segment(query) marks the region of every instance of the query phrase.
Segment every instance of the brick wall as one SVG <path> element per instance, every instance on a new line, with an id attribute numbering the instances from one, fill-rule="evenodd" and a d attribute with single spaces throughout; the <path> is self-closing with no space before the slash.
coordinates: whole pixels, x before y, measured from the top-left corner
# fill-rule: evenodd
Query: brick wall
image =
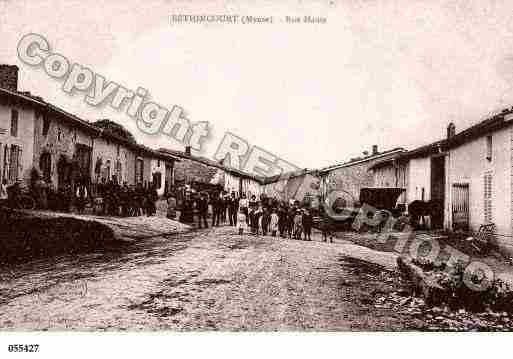
<path id="1" fill-rule="evenodd" d="M 0 64 L 0 88 L 7 89 L 13 91 L 17 91 L 18 87 L 18 68 L 16 65 L 12 65 Z"/>

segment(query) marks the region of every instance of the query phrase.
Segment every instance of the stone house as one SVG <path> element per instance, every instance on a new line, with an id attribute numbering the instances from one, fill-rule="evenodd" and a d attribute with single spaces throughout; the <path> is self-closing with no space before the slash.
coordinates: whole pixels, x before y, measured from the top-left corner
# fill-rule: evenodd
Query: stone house
<path id="1" fill-rule="evenodd" d="M 378 162 L 373 165 L 370 169 L 374 176 L 374 187 L 382 188 L 393 187 L 405 189 L 405 192 L 397 199 L 397 204 L 403 204 L 406 210 L 410 203 L 416 200 L 427 201 L 435 201 L 443 208 L 445 205 L 445 192 L 444 175 L 445 177 L 444 147 L 445 141 L 441 140 L 412 150 L 399 153 L 394 156 Z M 442 228 L 444 223 L 442 212 L 439 216 L 427 219 L 426 226 L 433 228 Z"/>
<path id="2" fill-rule="evenodd" d="M 316 208 L 321 197 L 321 191 L 320 186 L 321 178 L 320 178 L 317 170 L 309 170 L 305 169 L 263 179 L 262 192 L 268 196 L 283 201 L 293 201 L 297 200 L 301 202 L 307 201 Z"/>
<path id="3" fill-rule="evenodd" d="M 26 93 L 21 93 L 13 89 L 4 88 L 2 83 L 0 83 L 0 181 L 6 180 L 9 185 L 19 180 L 27 184 L 31 173 L 34 149 L 34 130 L 36 119 L 41 110 L 45 108 L 45 103 L 41 100 L 33 97 Z M 5 68 L 0 68 L 0 72 L 5 71 Z"/>
<path id="4" fill-rule="evenodd" d="M 172 178 L 174 174 L 174 164 L 180 160 L 169 154 L 162 153 L 154 150 L 148 147 L 137 143 L 131 133 L 119 124 L 107 119 L 95 121 L 94 126 L 101 128 L 101 133 L 94 141 L 93 155 L 95 160 L 94 173 L 95 183 L 101 182 L 103 179 L 110 180 L 115 180 L 121 184 L 125 183 L 131 185 L 155 183 L 157 186 L 157 193 L 162 197 L 172 182 Z"/>
<path id="5" fill-rule="evenodd" d="M 182 160 L 176 157 L 169 154 L 163 153 L 159 151 L 152 151 L 150 155 L 151 155 L 151 175 L 152 181 L 157 187 L 157 192 L 160 197 L 172 190 L 174 181 L 174 166 Z"/>
<path id="6" fill-rule="evenodd" d="M 163 154 L 137 143 L 131 133 L 122 126 L 107 119 L 99 120 L 93 123 L 84 120 L 27 92 L 18 92 L 18 67 L 10 65 L 0 65 L 0 177 L 10 183 L 19 180 L 29 180 L 32 168 L 38 170 L 45 180 L 52 183 L 55 189 L 68 184 L 72 186 L 82 180 L 93 185 L 102 181 L 115 180 L 121 184 L 125 182 L 130 185 L 149 183 L 154 180 L 159 182 L 159 194 L 163 194 L 165 188 L 172 180 L 174 163 L 179 159 L 169 154 Z M 163 176 L 158 175 L 162 170 Z"/>
<path id="7" fill-rule="evenodd" d="M 355 202 L 359 202 L 360 190 L 361 188 L 374 186 L 374 175 L 371 168 L 375 163 L 394 157 L 406 150 L 402 148 L 396 148 L 387 151 L 379 152 L 377 146 L 374 146 L 371 154 L 364 152 L 364 156 L 351 159 L 350 161 L 326 167 L 319 170 L 319 174 L 321 178 L 321 189 L 322 197 L 325 198 L 331 194 L 329 193 L 343 192 Z"/>
<path id="8" fill-rule="evenodd" d="M 447 138 L 445 145 L 445 178 L 446 186 L 445 190 L 447 201 L 445 216 L 446 229 L 461 229 L 476 232 L 482 224 L 495 223 L 498 244 L 509 252 L 513 253 L 513 128 L 513 110 L 506 110 L 459 133 L 452 131 Z"/>
<path id="9" fill-rule="evenodd" d="M 249 196 L 254 195 L 259 196 L 262 192 L 261 184 L 262 179 L 244 172 L 224 165 L 204 157 L 192 155 L 190 147 L 186 146 L 185 151 L 180 151 L 162 148 L 158 151 L 179 158 L 180 162 L 175 163 L 173 182 L 174 186 L 179 186 L 187 184 L 198 188 L 216 188 L 224 190 L 228 192 L 234 192 L 238 195 L 244 193 Z"/>
<path id="10" fill-rule="evenodd" d="M 442 205 L 443 211 L 438 218 L 431 218 L 428 224 L 433 228 L 444 228 L 448 230 L 462 230 L 468 233 L 478 231 L 481 225 L 491 223 L 495 225 L 498 244 L 509 252 L 513 253 L 513 175 L 513 111 L 506 110 L 457 134 L 453 124 L 448 125 L 446 138 L 404 153 L 394 159 L 375 164 L 372 168 L 377 186 L 382 187 L 395 183 L 406 188 L 406 204 L 416 200 L 433 201 Z"/>
<path id="11" fill-rule="evenodd" d="M 33 162 L 34 168 L 38 169 L 45 181 L 50 182 L 57 188 L 68 184 L 72 186 L 81 180 L 91 181 L 91 162 L 95 138 L 99 136 L 100 131 L 91 124 L 51 104 L 47 104 L 46 110 L 39 113 L 36 119 L 33 140 L 34 145 Z"/>
<path id="12" fill-rule="evenodd" d="M 66 180 L 72 177 L 74 171 L 80 172 L 81 167 L 77 168 L 73 164 L 81 164 L 78 160 L 74 162 L 76 155 L 85 154 L 78 159 L 87 159 L 87 153 L 91 150 L 93 138 L 98 131 L 90 124 L 28 92 L 21 92 L 17 90 L 18 78 L 18 67 L 9 65 L 0 65 L 0 167 L 2 179 L 6 179 L 9 184 L 17 180 L 24 180 L 27 185 L 33 168 L 39 170 L 47 180 L 51 180 L 55 183 Z"/>

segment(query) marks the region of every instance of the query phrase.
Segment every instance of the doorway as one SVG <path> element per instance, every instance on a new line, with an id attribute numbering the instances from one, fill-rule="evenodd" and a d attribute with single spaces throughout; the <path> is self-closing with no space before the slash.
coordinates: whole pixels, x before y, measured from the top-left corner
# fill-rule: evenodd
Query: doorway
<path id="1" fill-rule="evenodd" d="M 445 157 L 443 156 L 431 157 L 431 202 L 432 208 L 431 225 L 432 229 L 442 229 L 444 224 L 445 193 Z"/>

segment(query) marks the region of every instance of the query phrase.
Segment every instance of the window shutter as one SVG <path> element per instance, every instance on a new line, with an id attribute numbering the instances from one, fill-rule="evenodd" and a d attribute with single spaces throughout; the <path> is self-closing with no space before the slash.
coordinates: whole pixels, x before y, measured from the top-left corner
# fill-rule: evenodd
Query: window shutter
<path id="1" fill-rule="evenodd" d="M 11 136 L 16 137 L 17 137 L 18 133 L 18 122 L 19 114 L 18 110 L 12 109 L 11 112 Z"/>
<path id="2" fill-rule="evenodd" d="M 485 173 L 484 178 L 484 221 L 487 225 L 488 224 L 493 222 L 492 213 L 492 174 L 490 173 Z"/>
<path id="3" fill-rule="evenodd" d="M 3 170 L 3 178 L 4 178 L 9 181 L 9 174 L 8 170 L 9 160 L 9 146 L 6 144 L 4 148 L 4 154 L 3 165 L 4 163 Z"/>
<path id="4" fill-rule="evenodd" d="M 21 147 L 18 147 L 17 156 L 17 161 L 16 180 L 20 179 L 23 170 L 22 163 L 22 155 L 23 151 Z"/>

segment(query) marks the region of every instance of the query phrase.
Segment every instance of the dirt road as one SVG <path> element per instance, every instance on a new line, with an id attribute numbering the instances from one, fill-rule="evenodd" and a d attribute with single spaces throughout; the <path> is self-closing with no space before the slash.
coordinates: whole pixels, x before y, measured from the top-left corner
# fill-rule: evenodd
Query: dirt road
<path id="1" fill-rule="evenodd" d="M 8 329 L 147 330 L 382 330 L 414 329 L 419 324 L 416 320 L 385 308 L 376 308 L 373 304 L 377 295 L 400 289 L 400 280 L 396 274 L 385 271 L 379 266 L 344 256 L 344 243 L 327 244 L 319 241 L 308 242 L 269 237 L 239 236 L 230 226 L 221 228 L 146 239 L 127 245 L 98 252 L 42 260 L 1 269 L 0 329 Z"/>

